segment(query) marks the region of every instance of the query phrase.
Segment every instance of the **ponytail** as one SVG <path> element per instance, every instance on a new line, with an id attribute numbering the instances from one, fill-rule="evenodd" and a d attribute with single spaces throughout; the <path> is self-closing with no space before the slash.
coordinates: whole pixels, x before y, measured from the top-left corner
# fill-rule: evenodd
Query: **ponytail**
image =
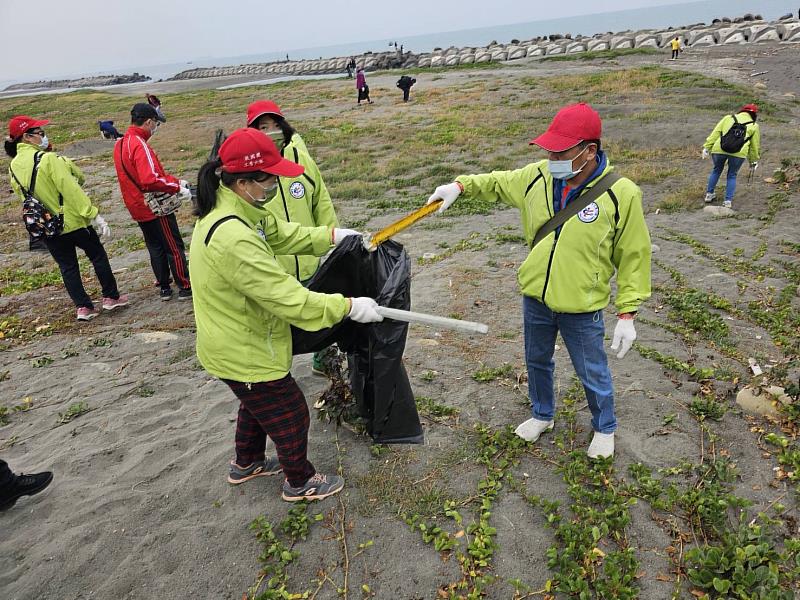
<path id="1" fill-rule="evenodd" d="M 198 184 L 193 213 L 197 217 L 201 218 L 208 214 L 216 205 L 216 194 L 220 184 L 220 177 L 216 174 L 216 170 L 222 166 L 222 161 L 218 158 L 208 161 L 200 168 L 198 175 Z"/>
<path id="2" fill-rule="evenodd" d="M 7 137 L 4 141 L 4 148 L 7 155 L 11 158 L 16 157 L 18 149 L 19 139 L 14 139 Z"/>

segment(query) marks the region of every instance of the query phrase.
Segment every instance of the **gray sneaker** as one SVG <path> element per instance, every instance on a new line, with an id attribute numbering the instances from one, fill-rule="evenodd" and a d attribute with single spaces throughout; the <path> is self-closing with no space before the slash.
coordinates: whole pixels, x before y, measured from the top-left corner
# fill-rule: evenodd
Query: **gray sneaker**
<path id="1" fill-rule="evenodd" d="M 257 461 L 246 467 L 241 467 L 232 461 L 229 468 L 228 482 L 235 485 L 240 484 L 256 477 L 274 475 L 282 471 L 282 469 L 278 460 L 275 456 L 264 461 Z"/>
<path id="2" fill-rule="evenodd" d="M 303 485 L 299 487 L 294 487 L 289 484 L 288 480 L 283 482 L 282 493 L 282 497 L 285 501 L 294 502 L 304 500 L 320 500 L 337 493 L 343 489 L 344 485 L 344 479 L 336 475 L 325 475 L 317 473 Z"/>

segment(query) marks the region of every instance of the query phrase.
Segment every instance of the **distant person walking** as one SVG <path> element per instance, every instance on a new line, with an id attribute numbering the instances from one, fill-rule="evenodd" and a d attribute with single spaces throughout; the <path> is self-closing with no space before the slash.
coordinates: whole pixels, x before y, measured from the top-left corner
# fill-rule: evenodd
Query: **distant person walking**
<path id="1" fill-rule="evenodd" d="M 174 295 L 170 283 L 170 271 L 179 288 L 178 300 L 189 300 L 192 296 L 188 267 L 183 242 L 174 211 L 167 214 L 156 215 L 148 201 L 154 194 L 167 198 L 178 195 L 183 202 L 192 198 L 188 182 L 166 174 L 156 154 L 147 142 L 165 119 L 150 104 L 136 103 L 131 110 L 131 125 L 114 149 L 114 160 L 120 188 L 124 202 L 131 216 L 140 226 L 150 257 L 151 265 L 159 286 L 161 301 L 170 301 Z"/>
<path id="2" fill-rule="evenodd" d="M 760 130 L 757 121 L 758 107 L 754 104 L 746 104 L 735 114 L 727 115 L 720 120 L 703 145 L 702 158 L 706 159 L 711 154 L 713 167 L 708 180 L 707 189 L 704 200 L 708 203 L 715 201 L 715 188 L 727 163 L 727 171 L 724 207 L 731 208 L 736 188 L 736 181 L 738 172 L 745 160 L 748 159 L 752 170 L 757 169 L 760 156 Z"/>
<path id="3" fill-rule="evenodd" d="M 159 98 L 152 94 L 147 93 L 146 96 L 147 101 L 157 112 L 163 120 L 163 122 L 166 122 L 166 118 L 161 108 L 162 104 Z"/>
<path id="4" fill-rule="evenodd" d="M 9 136 L 5 143 L 5 151 L 12 159 L 9 168 L 9 177 L 14 192 L 27 204 L 31 204 L 25 196 L 32 196 L 39 204 L 26 217 L 26 226 L 31 234 L 31 222 L 48 223 L 52 235 L 42 235 L 48 250 L 58 264 L 66 290 L 77 308 L 77 320 L 89 321 L 98 314 L 83 285 L 76 249 L 81 248 L 91 262 L 102 289 L 102 308 L 109 311 L 128 305 L 128 297 L 120 294 L 105 250 L 94 227 L 98 228 L 103 236 L 110 237 L 111 229 L 81 187 L 82 173 L 69 161 L 63 159 L 50 150 L 49 139 L 42 128 L 49 120 L 39 120 L 23 115 L 12 117 L 8 125 Z"/>
<path id="5" fill-rule="evenodd" d="M 404 75 L 396 82 L 397 87 L 403 91 L 403 101 L 408 103 L 411 87 L 416 83 L 416 79 L 408 76 Z"/>
<path id="6" fill-rule="evenodd" d="M 261 131 L 271 138 L 278 148 L 282 157 L 302 166 L 305 172 L 295 177 L 283 176 L 277 178 L 278 186 L 277 195 L 264 206 L 278 221 L 296 223 L 308 227 L 328 226 L 335 229 L 340 225 L 330 195 L 317 165 L 308 152 L 305 142 L 285 118 L 277 104 L 268 100 L 260 100 L 249 105 L 247 111 L 247 126 Z M 312 255 L 287 255 L 277 254 L 276 259 L 283 269 L 305 286 L 319 268 L 320 259 Z M 323 361 L 325 350 L 312 354 L 312 372 L 317 375 L 325 375 Z"/>
<path id="7" fill-rule="evenodd" d="M 358 67 L 356 74 L 356 86 L 358 93 L 358 104 L 360 105 L 362 100 L 366 100 L 370 105 L 372 102 L 369 96 L 369 87 L 366 82 L 364 71 L 363 67 Z"/>
<path id="8" fill-rule="evenodd" d="M 671 41 L 672 55 L 670 60 L 677 60 L 679 53 L 682 52 L 681 42 L 680 41 L 679 36 L 676 35 Z"/>

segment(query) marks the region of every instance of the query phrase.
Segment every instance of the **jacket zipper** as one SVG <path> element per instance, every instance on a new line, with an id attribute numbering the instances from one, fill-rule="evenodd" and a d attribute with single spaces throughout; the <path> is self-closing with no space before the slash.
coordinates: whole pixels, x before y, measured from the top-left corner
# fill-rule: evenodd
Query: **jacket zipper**
<path id="1" fill-rule="evenodd" d="M 279 177 L 278 179 L 278 188 L 280 192 L 285 212 L 287 223 L 292 222 L 289 214 L 288 207 L 283 188 Z M 298 255 L 294 255 L 296 274 L 296 278 L 299 282 L 300 279 L 299 266 L 299 260 L 297 256 Z"/>
<path id="2" fill-rule="evenodd" d="M 555 235 L 548 262 L 545 280 L 542 293 L 542 303 L 546 305 L 545 297 L 548 286 L 552 263 L 556 246 L 560 235 L 561 227 L 555 231 Z M 552 200 L 548 198 L 548 190 L 549 186 L 547 185 L 546 178 L 543 178 L 545 187 L 546 206 L 548 207 L 548 213 L 551 218 L 555 215 L 551 215 Z"/>

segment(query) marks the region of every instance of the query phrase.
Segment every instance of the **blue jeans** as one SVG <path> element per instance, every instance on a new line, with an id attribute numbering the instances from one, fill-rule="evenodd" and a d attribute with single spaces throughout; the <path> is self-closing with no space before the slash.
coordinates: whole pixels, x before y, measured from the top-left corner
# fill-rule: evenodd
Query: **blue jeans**
<path id="1" fill-rule="evenodd" d="M 709 177 L 707 188 L 707 193 L 713 193 L 727 161 L 728 166 L 726 180 L 725 201 L 732 201 L 735 191 L 737 174 L 745 159 L 741 157 L 737 157 L 724 154 L 719 154 L 715 153 L 711 155 L 713 163 L 713 168 Z"/>
<path id="2" fill-rule="evenodd" d="M 523 311 L 526 361 L 528 373 L 528 383 L 533 417 L 538 420 L 553 421 L 555 410 L 553 376 L 555 364 L 553 357 L 557 333 L 560 332 L 568 351 L 574 368 L 583 385 L 592 415 L 592 428 L 599 433 L 613 433 L 616 429 L 616 418 L 614 412 L 613 386 L 604 346 L 604 325 L 602 311 L 573 314 L 552 312 L 547 306 L 532 298 L 523 295 Z"/>

